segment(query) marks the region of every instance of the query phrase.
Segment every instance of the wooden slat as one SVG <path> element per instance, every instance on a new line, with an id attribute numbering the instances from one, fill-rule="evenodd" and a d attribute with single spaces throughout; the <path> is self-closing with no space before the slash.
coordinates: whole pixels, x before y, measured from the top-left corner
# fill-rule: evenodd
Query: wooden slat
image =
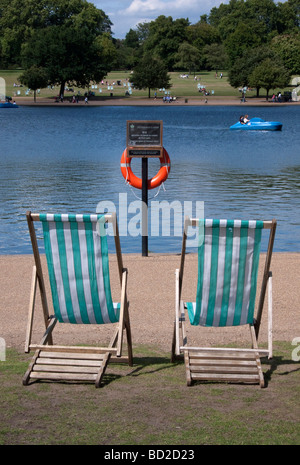
<path id="1" fill-rule="evenodd" d="M 99 347 L 79 346 L 75 346 L 43 345 L 30 345 L 31 350 L 32 349 L 39 349 L 45 351 L 56 352 L 60 352 L 85 353 L 93 353 L 97 354 L 109 352 L 114 353 L 118 352 L 117 351 L 117 349 L 112 347 Z"/>
<path id="2" fill-rule="evenodd" d="M 96 374 L 88 374 L 62 373 L 51 373 L 37 372 L 33 371 L 31 374 L 31 379 L 52 380 L 59 380 L 64 381 L 62 380 L 71 381 L 95 381 L 97 376 Z"/>
<path id="3" fill-rule="evenodd" d="M 71 358 L 73 359 L 47 358 L 44 357 L 39 360 L 39 363 L 41 363 L 44 365 L 52 365 L 54 364 L 59 365 L 63 365 L 68 366 L 66 365 L 75 366 L 94 366 L 98 367 L 99 365 L 99 360 L 87 360 L 77 359 Z M 102 361 L 104 359 L 101 359 L 101 363 Z"/>
<path id="4" fill-rule="evenodd" d="M 45 365 L 38 363 L 34 365 L 34 371 L 50 372 L 67 373 L 92 373 L 97 374 L 99 370 L 99 366 L 97 367 L 86 366 L 60 365 Z"/>
<path id="5" fill-rule="evenodd" d="M 192 379 L 195 380 L 219 381 L 232 381 L 239 382 L 258 383 L 259 381 L 259 377 L 257 374 L 255 375 L 227 374 L 218 374 L 208 373 L 202 374 L 198 373 L 194 375 L 193 375 Z"/>
<path id="6" fill-rule="evenodd" d="M 200 365 L 207 366 L 214 365 L 217 360 L 217 365 L 227 366 L 225 365 L 232 366 L 252 366 L 256 367 L 256 361 L 252 360 L 240 360 L 234 359 L 230 360 L 220 359 L 204 359 L 194 358 L 190 357 L 190 363 L 194 365 Z"/>
<path id="7" fill-rule="evenodd" d="M 179 349 L 183 351 L 187 351 L 191 354 L 189 355 L 196 354 L 200 355 L 203 354 L 207 354 L 207 356 L 211 355 L 212 354 L 219 355 L 223 356 L 223 353 L 230 357 L 230 354 L 234 354 L 238 353 L 239 357 L 244 355 L 253 356 L 254 353 L 259 353 L 260 356 L 267 355 L 270 353 L 267 349 L 242 349 L 228 348 L 224 349 L 220 348 L 216 349 L 212 348 L 191 347 L 187 346 L 183 346 Z"/>
<path id="8" fill-rule="evenodd" d="M 199 351 L 194 350 L 190 351 L 184 350 L 186 368 L 187 384 L 190 385 L 193 380 L 220 381 L 234 382 L 257 383 L 263 386 L 263 377 L 261 369 L 260 360 L 257 351 L 253 350 L 242 350 L 238 349 L 220 350 L 216 349 L 212 350 L 207 350 Z"/>
<path id="9" fill-rule="evenodd" d="M 24 384 L 28 384 L 29 380 L 39 380 L 76 381 L 91 381 L 95 382 L 96 387 L 99 387 L 101 381 L 110 357 L 110 353 L 95 353 L 78 350 L 74 352 L 67 352 L 51 351 L 52 347 L 47 346 L 46 350 L 37 351 L 24 380 Z"/>
<path id="10" fill-rule="evenodd" d="M 103 358 L 103 354 L 85 353 L 84 354 L 71 352 L 44 352 L 42 350 L 39 356 L 42 357 L 51 358 L 56 359 L 54 358 L 65 359 L 69 359 L 88 360 L 102 360 Z"/>
<path id="11" fill-rule="evenodd" d="M 240 374 L 247 373 L 257 373 L 257 366 L 252 367 L 248 367 L 226 366 L 215 365 L 211 366 L 206 366 L 190 365 L 190 369 L 193 374 L 196 373 L 200 372 L 209 373 L 237 373 L 235 374 L 242 373 Z"/>

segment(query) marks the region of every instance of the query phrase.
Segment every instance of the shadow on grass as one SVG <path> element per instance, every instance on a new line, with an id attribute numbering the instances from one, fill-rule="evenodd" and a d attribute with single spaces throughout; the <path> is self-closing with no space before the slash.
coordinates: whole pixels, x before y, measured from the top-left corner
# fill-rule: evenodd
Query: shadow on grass
<path id="1" fill-rule="evenodd" d="M 133 368 L 134 368 L 128 376 L 137 376 L 159 372 L 165 370 L 174 369 L 177 365 L 182 364 L 182 361 L 177 361 L 174 363 L 170 361 L 170 357 L 164 356 L 166 357 L 152 356 L 143 356 L 139 357 L 134 357 L 134 363 Z"/>
<path id="2" fill-rule="evenodd" d="M 272 376 L 277 372 L 280 367 L 286 366 L 287 368 L 286 370 L 275 374 L 281 376 L 286 376 L 296 372 L 300 372 L 300 366 L 299 362 L 294 361 L 290 359 L 288 359 L 283 356 L 275 356 L 270 360 L 266 358 L 262 359 L 262 367 L 263 369 L 265 364 L 269 365 L 269 369 L 264 372 L 264 376 L 266 385 L 266 388 L 272 379 Z"/>

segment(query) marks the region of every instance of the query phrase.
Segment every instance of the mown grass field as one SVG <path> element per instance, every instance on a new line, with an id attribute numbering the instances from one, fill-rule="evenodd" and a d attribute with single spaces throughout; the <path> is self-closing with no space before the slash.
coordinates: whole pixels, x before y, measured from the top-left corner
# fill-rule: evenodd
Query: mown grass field
<path id="1" fill-rule="evenodd" d="M 216 78 L 215 72 L 208 72 L 202 71 L 185 78 L 180 77 L 185 73 L 179 72 L 170 72 L 172 85 L 169 91 L 171 96 L 178 97 L 200 98 L 204 94 L 199 92 L 198 85 L 205 86 L 206 90 L 210 92 L 210 98 L 219 97 L 241 97 L 241 93 L 239 89 L 232 88 L 228 82 L 226 70 L 222 73 L 224 77 L 220 78 L 220 72 Z M 90 89 L 85 89 L 72 87 L 73 91 L 65 91 L 65 98 L 70 98 L 80 92 L 81 97 L 89 90 L 94 93 L 96 98 L 121 97 L 125 97 L 130 88 L 128 84 L 130 76 L 130 72 L 122 71 L 115 71 L 110 73 L 104 78 L 103 83 L 91 84 Z M 18 78 L 23 70 L 0 70 L 0 77 L 4 78 L 6 83 L 6 94 L 12 97 L 26 97 L 33 99 L 33 91 L 27 93 L 28 89 L 25 87 L 17 87 L 13 84 L 20 84 Z M 55 98 L 59 93 L 59 86 L 50 89 L 50 88 L 41 89 L 37 94 L 37 98 Z M 143 90 L 131 89 L 132 93 L 126 96 L 129 98 L 144 98 L 148 97 L 148 90 Z M 256 96 L 256 90 L 247 91 L 247 98 Z M 166 91 L 157 89 L 157 96 L 162 98 Z M 281 90 L 283 92 L 289 89 L 274 89 L 275 93 Z M 263 88 L 260 92 L 260 96 L 264 96 Z M 154 90 L 151 90 L 151 97 L 154 97 Z"/>
<path id="2" fill-rule="evenodd" d="M 184 363 L 180 361 L 172 365 L 169 353 L 163 353 L 154 347 L 142 346 L 134 347 L 134 366 L 109 365 L 101 388 L 96 389 L 93 384 L 83 384 L 40 382 L 32 383 L 26 387 L 22 385 L 22 378 L 32 357 L 9 349 L 5 361 L 0 361 L 0 445 L 7 445 L 167 445 L 179 446 L 198 445 L 300 445 L 299 405 L 300 385 L 300 362 L 291 361 L 291 344 L 280 342 L 274 344 L 274 358 L 268 361 L 263 359 L 263 369 L 267 386 L 263 390 L 257 385 L 250 385 L 207 383 L 196 383 L 190 387 L 186 387 Z"/>

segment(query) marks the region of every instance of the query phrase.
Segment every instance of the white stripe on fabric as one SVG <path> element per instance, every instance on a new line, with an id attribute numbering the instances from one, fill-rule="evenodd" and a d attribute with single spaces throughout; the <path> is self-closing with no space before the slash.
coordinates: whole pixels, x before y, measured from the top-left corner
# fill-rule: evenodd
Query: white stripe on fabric
<path id="1" fill-rule="evenodd" d="M 94 314 L 92 297 L 91 292 L 90 279 L 89 274 L 88 259 L 86 239 L 85 226 L 83 222 L 82 223 L 79 218 L 78 227 L 78 231 L 80 247 L 81 264 L 82 274 L 84 293 L 86 304 L 87 313 L 90 323 L 96 323 L 96 320 Z"/>
<path id="2" fill-rule="evenodd" d="M 65 296 L 61 268 L 59 257 L 59 251 L 57 238 L 56 227 L 56 223 L 50 220 L 49 225 L 49 234 L 51 247 L 52 251 L 53 265 L 56 283 L 57 288 L 57 292 L 60 309 L 61 317 L 64 322 L 69 322 L 68 314 L 66 309 Z M 52 220 L 54 215 L 49 215 L 52 216 Z"/>
<path id="3" fill-rule="evenodd" d="M 221 314 L 221 310 L 223 295 L 224 276 L 225 262 L 226 238 L 226 230 L 227 220 L 220 220 L 219 235 L 219 240 L 218 263 L 217 282 L 216 286 L 215 309 L 213 321 L 213 326 L 219 326 L 220 318 Z"/>
<path id="4" fill-rule="evenodd" d="M 200 319 L 199 323 L 202 325 L 206 325 L 208 303 L 209 297 L 210 282 L 211 262 L 212 237 L 212 220 L 206 220 L 205 225 L 205 239 L 204 262 L 204 270 L 202 294 L 201 310 L 200 315 Z"/>
<path id="5" fill-rule="evenodd" d="M 228 312 L 226 326 L 232 326 L 234 318 L 237 287 L 239 266 L 240 239 L 240 232 L 241 220 L 234 220 L 233 242 L 232 255 L 231 281 L 230 286 L 230 294 L 229 299 Z"/>
<path id="6" fill-rule="evenodd" d="M 77 323 L 82 323 L 81 313 L 80 310 L 77 291 L 76 280 L 74 265 L 74 261 L 72 240 L 70 222 L 64 222 L 64 233 L 66 253 L 67 264 L 69 285 L 70 289 L 70 293 L 71 297 L 74 314 L 75 319 Z"/>
<path id="7" fill-rule="evenodd" d="M 102 259 L 101 242 L 100 238 L 97 232 L 96 223 L 93 226 L 93 240 L 94 244 L 95 264 L 96 276 L 98 288 L 98 293 L 102 316 L 104 323 L 110 323 L 110 320 L 108 311 L 104 285 L 103 270 Z"/>
<path id="8" fill-rule="evenodd" d="M 252 226 L 248 229 L 247 248 L 247 257 L 245 271 L 244 289 L 242 309 L 241 315 L 240 324 L 247 324 L 249 305 L 250 297 L 251 283 L 252 271 L 253 255 L 255 240 L 255 230 Z"/>

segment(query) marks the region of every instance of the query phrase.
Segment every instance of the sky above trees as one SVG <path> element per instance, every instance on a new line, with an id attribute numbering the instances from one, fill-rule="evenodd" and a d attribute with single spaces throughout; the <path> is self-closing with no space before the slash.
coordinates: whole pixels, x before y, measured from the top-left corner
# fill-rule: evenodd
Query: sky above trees
<path id="1" fill-rule="evenodd" d="M 170 16 L 174 19 L 181 18 L 188 18 L 192 24 L 199 21 L 201 15 L 208 14 L 213 7 L 219 7 L 221 3 L 227 4 L 229 0 L 90 0 L 95 4 L 97 8 L 101 8 L 109 17 L 113 24 L 112 29 L 115 38 L 121 39 L 125 37 L 130 28 L 135 28 L 137 24 L 154 20 L 160 15 Z"/>

